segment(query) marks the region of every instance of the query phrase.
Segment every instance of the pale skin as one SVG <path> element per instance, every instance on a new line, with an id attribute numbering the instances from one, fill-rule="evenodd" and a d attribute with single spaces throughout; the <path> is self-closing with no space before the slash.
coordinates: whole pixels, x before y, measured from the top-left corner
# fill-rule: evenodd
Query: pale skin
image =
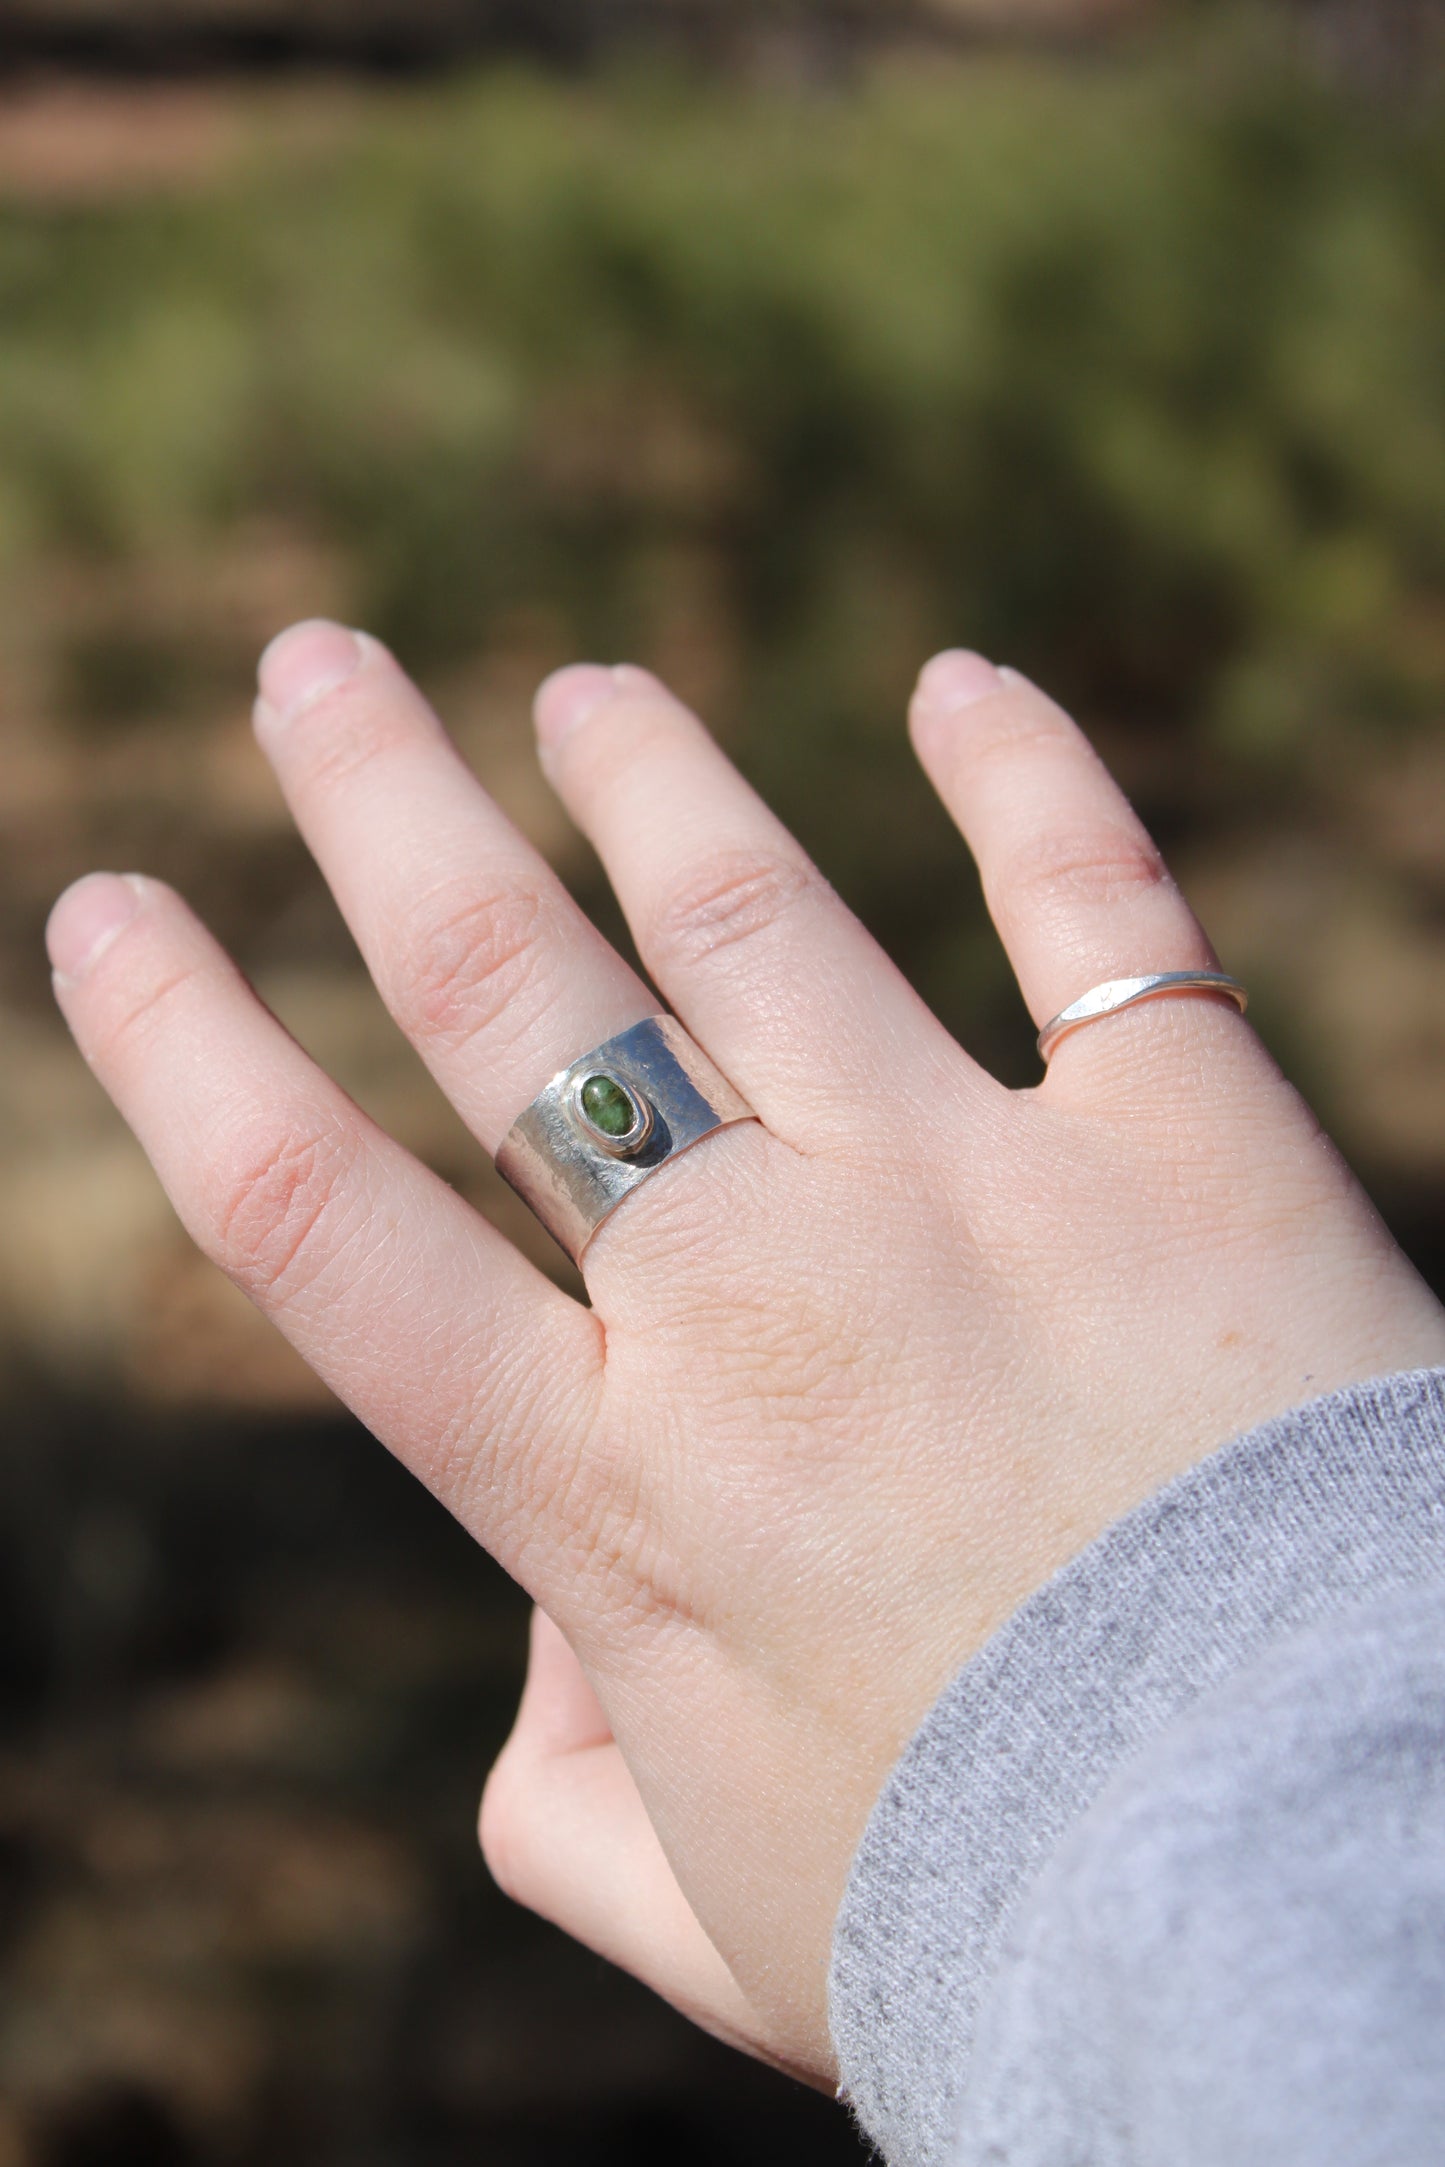
<path id="1" fill-rule="evenodd" d="M 342 1397 L 526 1588 L 538 1607 L 521 1713 L 482 1802 L 481 1844 L 503 1889 L 643 1980 L 709 2030 L 820 2085 L 834 2081 L 824 1992 L 831 1931 L 854 1847 L 888 1771 L 940 1688 L 1018 1605 L 1110 1523 L 1236 1432 L 1336 1385 L 1445 1358 L 1445 1317 L 1244 1018 L 1209 995 L 1133 1008 L 1067 1038 L 1037 1089 L 1006 1091 L 943 1029 L 684 707 L 645 671 L 577 665 L 542 686 L 535 715 L 544 769 L 604 861 L 656 987 L 761 1117 L 713 1136 L 648 1183 L 602 1226 L 585 1259 L 590 1310 L 562 1293 L 449 1188 L 375 1127 L 284 1033 L 175 893 L 141 876 L 91 875 L 59 900 L 48 933 L 59 1001 L 83 1052 L 145 1147 L 187 1227 Z M 463 767 L 425 703 L 375 641 L 313 623 L 275 641 L 263 661 L 256 733 L 385 1001 L 487 1150 L 557 1068 L 659 1006 Z M 910 710 L 915 750 L 978 861 L 989 906 L 1037 1023 L 1107 978 L 1218 963 L 1125 799 L 1068 717 L 1022 677 L 953 651 L 924 670 Z"/>

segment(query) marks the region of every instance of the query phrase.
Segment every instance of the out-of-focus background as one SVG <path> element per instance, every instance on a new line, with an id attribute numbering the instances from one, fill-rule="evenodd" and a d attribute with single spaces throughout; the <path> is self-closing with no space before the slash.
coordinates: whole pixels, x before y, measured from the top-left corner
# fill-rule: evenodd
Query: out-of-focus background
<path id="1" fill-rule="evenodd" d="M 1075 707 L 1139 801 L 1285 1059 L 1428 1274 L 1445 1275 L 1445 41 L 1433 0 L 1233 7 L 1095 0 L 5 0 L 0 62 L 0 2167 L 443 2167 L 858 2160 L 842 2112 L 736 2060 L 494 1894 L 471 1841 L 475 1802 L 520 1681 L 524 1609 L 507 1585 L 198 1257 L 59 1027 L 39 942 L 53 894 L 87 867 L 145 868 L 182 886 L 301 1039 L 387 1124 L 528 1243 L 534 1238 L 378 1006 L 248 735 L 255 655 L 287 620 L 334 613 L 389 638 L 441 706 L 486 781 L 611 927 L 598 872 L 536 775 L 526 710 L 542 673 L 579 655 L 645 661 L 690 696 L 956 1031 L 1012 1081 L 1034 1076 L 1028 1029 L 958 845 L 912 768 L 900 722 L 913 672 L 934 646 L 965 641 L 1026 669 Z"/>

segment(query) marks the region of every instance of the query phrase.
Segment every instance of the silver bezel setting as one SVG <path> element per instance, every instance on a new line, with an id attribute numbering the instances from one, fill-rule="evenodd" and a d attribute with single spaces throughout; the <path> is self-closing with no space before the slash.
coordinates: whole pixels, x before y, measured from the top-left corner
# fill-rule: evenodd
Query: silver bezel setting
<path id="1" fill-rule="evenodd" d="M 613 1067 L 587 1061 L 575 1071 L 565 1089 L 564 1102 L 569 1120 L 588 1145 L 615 1159 L 632 1159 L 647 1145 L 655 1125 L 653 1107 L 627 1078 Z M 633 1110 L 633 1125 L 622 1135 L 615 1138 L 606 1135 L 591 1121 L 582 1105 L 582 1093 L 586 1083 L 596 1076 L 604 1076 L 624 1094 Z"/>
<path id="2" fill-rule="evenodd" d="M 675 1018 L 658 1013 L 565 1064 L 513 1123 L 495 1155 L 499 1174 L 529 1206 L 573 1260 L 580 1263 L 598 1227 L 639 1187 L 663 1173 L 672 1161 L 724 1127 L 757 1119 L 751 1108 Z M 607 1139 L 583 1116 L 577 1101 L 582 1085 L 595 1073 L 614 1078 L 634 1105 L 640 1118 L 623 1137 Z"/>

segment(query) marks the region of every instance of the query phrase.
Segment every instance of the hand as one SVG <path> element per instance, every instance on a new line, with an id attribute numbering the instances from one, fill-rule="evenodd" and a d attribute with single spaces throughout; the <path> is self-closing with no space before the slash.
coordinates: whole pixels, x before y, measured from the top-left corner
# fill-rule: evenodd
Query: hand
<path id="1" fill-rule="evenodd" d="M 1028 1594 L 1115 1518 L 1233 1433 L 1331 1386 L 1445 1356 L 1445 1319 L 1241 1017 L 1215 997 L 1170 998 L 1111 1017 L 1066 1040 L 1037 1090 L 1005 1091 L 949 1037 L 687 712 L 647 673 L 579 667 L 548 680 L 536 710 L 545 770 L 600 853 L 661 992 L 762 1117 L 707 1139 L 607 1220 L 587 1253 L 590 1312 L 555 1288 L 449 1189 L 374 1127 L 284 1034 L 175 894 L 148 880 L 94 875 L 58 904 L 49 933 L 60 1001 L 83 1051 L 149 1152 L 186 1225 L 355 1410 L 529 1590 L 541 1609 L 523 1712 L 483 1803 L 483 1845 L 503 1885 L 728 2038 L 820 2082 L 831 2074 L 824 1996 L 830 1932 L 854 1846 L 891 1763 L 950 1674 Z M 658 1006 L 466 772 L 417 694 L 375 642 L 314 625 L 278 641 L 264 661 L 257 733 L 389 1007 L 488 1150 L 557 1068 Z M 976 855 L 992 911 L 1036 1020 L 1108 977 L 1215 963 L 1208 944 L 1117 789 L 1066 716 L 1020 678 L 956 653 L 924 671 L 911 715 L 917 752 Z"/>

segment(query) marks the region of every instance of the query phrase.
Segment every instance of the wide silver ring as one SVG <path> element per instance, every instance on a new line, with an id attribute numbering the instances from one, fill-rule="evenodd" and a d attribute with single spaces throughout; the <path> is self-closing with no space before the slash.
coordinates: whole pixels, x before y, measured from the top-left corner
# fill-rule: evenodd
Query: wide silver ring
<path id="1" fill-rule="evenodd" d="M 683 1152 L 724 1126 L 758 1117 L 675 1019 L 659 1014 L 602 1043 L 560 1070 L 510 1128 L 496 1155 L 497 1169 L 578 1264 L 596 1229 L 624 1199 Z"/>
<path id="2" fill-rule="evenodd" d="M 1242 983 L 1226 973 L 1206 972 L 1167 972 L 1109 981 L 1096 986 L 1050 1020 L 1041 1031 L 1037 1040 L 1039 1056 L 1047 1064 L 1059 1041 L 1085 1025 L 1143 1001 L 1174 994 L 1203 993 L 1227 997 L 1243 1015 L 1248 1005 L 1248 994 Z"/>

